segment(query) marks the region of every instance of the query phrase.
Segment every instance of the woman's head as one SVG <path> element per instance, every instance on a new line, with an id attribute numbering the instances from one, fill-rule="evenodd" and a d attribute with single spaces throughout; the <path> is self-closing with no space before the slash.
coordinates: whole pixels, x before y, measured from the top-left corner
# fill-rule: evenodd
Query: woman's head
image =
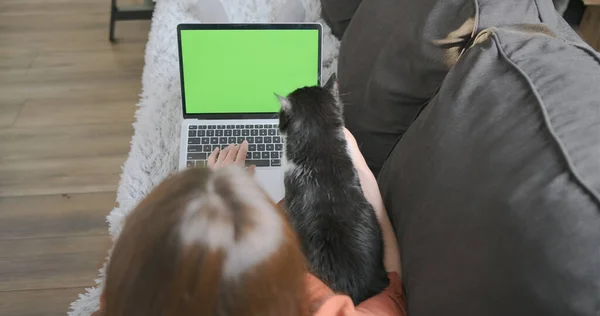
<path id="1" fill-rule="evenodd" d="M 303 283 L 305 265 L 298 242 L 283 213 L 241 168 L 227 167 L 214 172 L 207 169 L 191 169 L 175 175 L 161 183 L 129 216 L 113 250 L 108 267 L 103 297 L 103 312 L 105 316 L 165 315 L 308 315 Z"/>

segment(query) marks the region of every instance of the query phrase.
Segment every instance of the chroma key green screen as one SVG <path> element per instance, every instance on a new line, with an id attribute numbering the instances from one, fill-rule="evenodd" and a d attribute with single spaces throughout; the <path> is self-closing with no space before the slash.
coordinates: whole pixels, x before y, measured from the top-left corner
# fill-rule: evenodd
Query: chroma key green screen
<path id="1" fill-rule="evenodd" d="M 217 30 L 181 30 L 181 54 L 183 69 L 184 94 L 187 114 L 246 113 L 257 113 L 278 112 L 281 106 L 274 94 L 286 95 L 300 87 L 318 84 L 320 55 L 319 46 L 319 29 L 263 29 L 259 30 L 225 29 Z"/>

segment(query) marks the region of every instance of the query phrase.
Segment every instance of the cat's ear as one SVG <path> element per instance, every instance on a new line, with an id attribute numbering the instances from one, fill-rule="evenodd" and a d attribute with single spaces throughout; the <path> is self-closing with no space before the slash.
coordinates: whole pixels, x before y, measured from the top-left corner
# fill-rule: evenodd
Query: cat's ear
<path id="1" fill-rule="evenodd" d="M 336 99 L 339 97 L 339 93 L 337 77 L 336 73 L 333 73 L 330 77 L 326 83 L 323 87 L 325 89 L 329 91 Z"/>
<path id="2" fill-rule="evenodd" d="M 337 77 L 336 73 L 333 73 L 329 78 L 323 87 L 325 89 L 329 90 L 333 89 L 334 86 L 337 82 Z"/>
<path id="3" fill-rule="evenodd" d="M 278 99 L 281 105 L 281 108 L 285 111 L 289 111 L 291 108 L 291 103 L 288 98 L 282 96 L 276 93 L 273 94 L 278 98 Z"/>

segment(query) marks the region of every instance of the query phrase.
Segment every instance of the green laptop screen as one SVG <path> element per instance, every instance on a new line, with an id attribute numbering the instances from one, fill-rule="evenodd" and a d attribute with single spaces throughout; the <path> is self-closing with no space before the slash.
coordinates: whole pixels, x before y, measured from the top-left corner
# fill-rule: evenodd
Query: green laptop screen
<path id="1" fill-rule="evenodd" d="M 318 84 L 319 68 L 319 31 L 315 29 L 274 29 L 264 30 L 181 30 L 181 50 L 186 114 L 251 113 L 279 112 L 280 105 L 274 94 L 286 95 L 300 87 Z"/>

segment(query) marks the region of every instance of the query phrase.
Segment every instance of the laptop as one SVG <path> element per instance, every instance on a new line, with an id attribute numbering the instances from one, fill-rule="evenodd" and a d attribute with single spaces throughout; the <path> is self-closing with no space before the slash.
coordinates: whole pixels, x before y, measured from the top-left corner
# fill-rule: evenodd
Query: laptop
<path id="1" fill-rule="evenodd" d="M 279 133 L 278 126 L 279 102 L 275 94 L 286 95 L 298 88 L 320 84 L 321 70 L 322 25 L 313 23 L 295 24 L 181 24 L 177 27 L 183 116 L 180 147 L 179 169 L 206 166 L 206 159 L 215 147 L 224 148 L 230 144 L 239 144 L 246 140 L 249 144 L 246 165 L 256 165 L 255 179 L 276 203 L 284 197 L 283 172 L 281 163 L 284 152 L 284 141 Z"/>

